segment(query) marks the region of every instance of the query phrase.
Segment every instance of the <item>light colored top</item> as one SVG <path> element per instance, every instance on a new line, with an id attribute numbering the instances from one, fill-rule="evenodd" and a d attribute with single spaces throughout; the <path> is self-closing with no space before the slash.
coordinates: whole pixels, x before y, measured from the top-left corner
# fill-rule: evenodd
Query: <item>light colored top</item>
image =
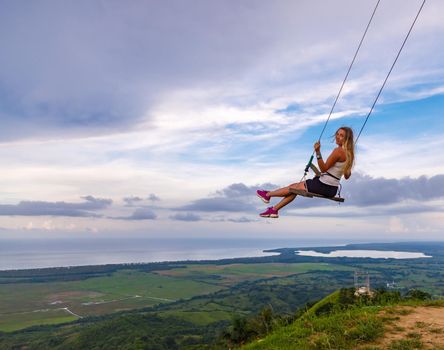
<path id="1" fill-rule="evenodd" d="M 327 172 L 323 172 L 321 175 L 319 180 L 323 183 L 332 186 L 338 187 L 340 182 L 340 179 L 343 175 L 343 169 L 345 162 L 346 161 L 342 162 L 337 162 L 330 168 L 329 168 Z"/>

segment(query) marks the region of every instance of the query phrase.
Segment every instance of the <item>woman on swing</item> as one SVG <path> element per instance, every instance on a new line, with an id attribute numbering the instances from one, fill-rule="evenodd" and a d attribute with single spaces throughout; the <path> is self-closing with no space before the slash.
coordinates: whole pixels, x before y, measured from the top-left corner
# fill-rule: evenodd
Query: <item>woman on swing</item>
<path id="1" fill-rule="evenodd" d="M 340 127 L 335 134 L 335 141 L 338 146 L 332 152 L 326 161 L 323 160 L 320 150 L 321 146 L 319 141 L 314 144 L 314 149 L 316 153 L 318 165 L 322 175 L 297 183 L 272 191 L 258 190 L 257 195 L 267 204 L 272 197 L 284 197 L 277 205 L 270 207 L 264 212 L 259 214 L 262 217 L 279 218 L 278 211 L 295 199 L 297 195 L 290 193 L 290 188 L 295 189 L 302 190 L 318 194 L 331 198 L 336 195 L 340 182 L 342 176 L 349 180 L 354 162 L 354 143 L 353 130 L 348 127 Z"/>

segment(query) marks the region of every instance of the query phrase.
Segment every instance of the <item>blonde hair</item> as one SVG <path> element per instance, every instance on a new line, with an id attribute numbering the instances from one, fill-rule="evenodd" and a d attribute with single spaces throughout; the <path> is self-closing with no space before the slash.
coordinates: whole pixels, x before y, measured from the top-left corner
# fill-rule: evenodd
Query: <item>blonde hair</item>
<path id="1" fill-rule="evenodd" d="M 336 131 L 342 130 L 345 132 L 345 136 L 344 141 L 342 147 L 346 153 L 346 160 L 343 169 L 343 173 L 350 173 L 352 168 L 354 165 L 355 156 L 354 155 L 354 139 L 353 130 L 349 127 L 341 127 Z"/>

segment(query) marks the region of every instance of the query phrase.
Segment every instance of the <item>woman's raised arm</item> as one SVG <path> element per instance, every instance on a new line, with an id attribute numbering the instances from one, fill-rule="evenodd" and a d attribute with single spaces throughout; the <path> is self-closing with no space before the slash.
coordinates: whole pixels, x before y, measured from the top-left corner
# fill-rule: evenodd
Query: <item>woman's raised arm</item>
<path id="1" fill-rule="evenodd" d="M 337 162 L 342 160 L 340 159 L 345 157 L 344 151 L 340 148 L 337 148 L 331 153 L 326 162 L 325 163 L 323 159 L 320 150 L 320 143 L 319 141 L 314 144 L 314 148 L 316 153 L 318 165 L 321 172 L 326 172 Z"/>

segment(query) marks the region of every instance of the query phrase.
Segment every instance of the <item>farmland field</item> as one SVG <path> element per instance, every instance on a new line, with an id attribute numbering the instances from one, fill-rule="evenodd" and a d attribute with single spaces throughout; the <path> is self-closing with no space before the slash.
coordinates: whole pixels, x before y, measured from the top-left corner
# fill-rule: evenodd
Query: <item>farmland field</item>
<path id="1" fill-rule="evenodd" d="M 105 314 L 118 311 L 151 306 L 164 302 L 170 302 L 200 294 L 210 293 L 223 288 L 218 286 L 177 277 L 161 276 L 154 273 L 121 270 L 108 277 L 91 278 L 86 280 L 67 282 L 37 283 L 21 283 L 0 285 L 0 330 L 7 331 L 23 328 L 31 325 L 57 323 L 69 321 L 85 316 Z"/>
<path id="2" fill-rule="evenodd" d="M 121 269 L 108 276 L 89 278 L 77 281 L 61 282 L 24 283 L 0 284 L 0 331 L 12 331 L 33 325 L 62 323 L 88 316 L 101 315 L 126 310 L 148 307 L 216 292 L 241 282 L 268 278 L 285 276 L 312 271 L 350 270 L 350 267 L 323 263 L 266 263 L 262 264 L 219 264 L 197 265 L 190 264 L 167 270 L 148 272 Z M 229 312 L 218 307 L 212 310 L 187 311 L 180 314 L 186 319 L 206 323 L 229 318 Z M 177 316 L 177 312 L 169 311 L 164 314 Z"/>

